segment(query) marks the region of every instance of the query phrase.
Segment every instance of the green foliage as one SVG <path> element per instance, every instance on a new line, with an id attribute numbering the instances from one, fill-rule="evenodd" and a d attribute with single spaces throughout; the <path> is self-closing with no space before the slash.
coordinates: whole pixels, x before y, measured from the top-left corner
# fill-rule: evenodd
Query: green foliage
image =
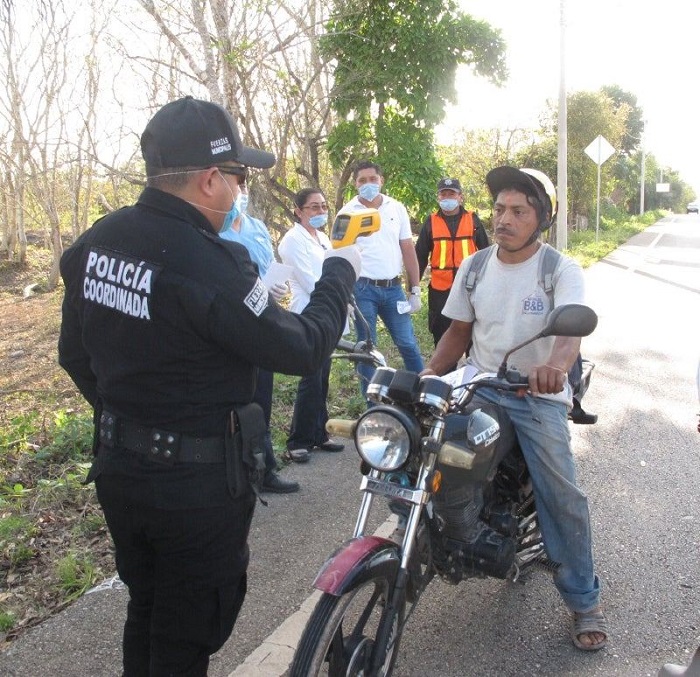
<path id="1" fill-rule="evenodd" d="M 58 585 L 66 595 L 66 600 L 70 600 L 78 598 L 92 586 L 95 582 L 96 575 L 95 568 L 89 556 L 75 553 L 69 553 L 59 560 L 56 565 L 56 572 L 58 581 Z"/>
<path id="2" fill-rule="evenodd" d="M 397 101 L 403 110 L 431 126 L 442 120 L 445 104 L 455 100 L 454 76 L 459 63 L 471 64 L 477 73 L 499 84 L 505 79 L 506 73 L 503 42 L 498 31 L 459 12 L 455 2 L 440 0 L 377 0 L 371 3 L 348 0 L 336 3 L 336 9 L 327 25 L 327 35 L 320 40 L 320 50 L 325 57 L 336 61 L 333 106 L 341 116 L 370 110 L 373 103 L 380 104 Z"/>
<path id="3" fill-rule="evenodd" d="M 9 562 L 11 567 L 21 566 L 35 555 L 35 550 L 30 546 L 31 539 L 36 535 L 37 529 L 28 516 L 9 513 L 0 517 L 0 558 Z"/>
<path id="4" fill-rule="evenodd" d="M 616 106 L 612 99 L 603 91 L 593 92 L 579 91 L 567 96 L 567 133 L 568 194 L 571 214 L 592 218 L 596 211 L 597 181 L 597 166 L 584 152 L 585 148 L 601 134 L 614 148 L 620 148 L 622 138 L 626 131 L 626 123 L 629 112 L 629 106 Z M 548 138 L 550 176 L 555 177 L 557 171 L 551 172 L 551 166 L 556 169 L 557 147 L 557 112 L 552 105 L 549 117 L 549 122 L 545 122 L 542 131 Z M 614 162 L 609 160 L 601 165 L 601 195 L 610 195 L 614 187 L 613 172 Z"/>
<path id="5" fill-rule="evenodd" d="M 91 415 L 87 413 L 77 413 L 72 411 L 58 410 L 52 413 L 49 420 L 43 419 L 40 412 L 33 410 L 22 412 L 10 419 L 8 427 L 0 428 L 0 450 L 13 448 L 24 449 L 29 448 L 35 450 L 35 460 L 41 462 L 59 462 L 70 459 L 77 460 L 85 460 L 89 455 L 92 444 L 93 427 Z"/>
<path id="6" fill-rule="evenodd" d="M 644 126 L 643 115 L 643 109 L 638 105 L 637 97 L 633 94 L 624 90 L 616 85 L 603 86 L 601 91 L 609 97 L 617 110 L 626 107 L 626 113 L 625 130 L 620 141 L 620 153 L 627 157 L 631 156 L 639 147 L 641 143 Z"/>
<path id="7" fill-rule="evenodd" d="M 102 513 L 98 513 L 85 515 L 83 519 L 79 520 L 73 528 L 73 532 L 77 535 L 86 536 L 94 535 L 102 531 L 106 528 L 106 522 Z"/>
<path id="8" fill-rule="evenodd" d="M 46 434 L 46 443 L 36 454 L 36 460 L 44 460 L 61 461 L 71 459 L 79 460 L 86 458 L 92 446 L 93 438 L 93 424 L 91 416 L 87 414 L 77 414 L 60 410 L 54 414 L 52 424 Z"/>
<path id="9" fill-rule="evenodd" d="M 10 612 L 6 612 L 0 609 L 0 632 L 6 632 L 10 630 L 14 627 L 16 620 L 14 615 Z"/>
<path id="10" fill-rule="evenodd" d="M 587 267 L 603 258 L 627 240 L 664 216 L 664 213 L 658 211 L 645 213 L 642 217 L 635 216 L 631 217 L 620 210 L 610 209 L 606 215 L 602 216 L 597 241 L 595 230 L 590 228 L 588 230 L 571 232 L 568 236 L 568 246 L 566 253 L 576 259 L 583 267 Z"/>
<path id="11" fill-rule="evenodd" d="M 490 169 L 506 164 L 518 164 L 514 157 L 515 151 L 531 144 L 531 133 L 521 129 L 511 130 L 470 130 L 462 129 L 455 133 L 450 144 L 438 147 L 437 151 L 439 163 L 443 166 L 445 175 L 460 179 L 463 189 L 465 207 L 480 211 L 480 216 L 484 216 L 491 211 L 492 201 L 485 182 L 485 177 Z"/>
<path id="12" fill-rule="evenodd" d="M 35 431 L 38 415 L 35 411 L 30 412 L 24 411 L 10 418 L 9 425 L 5 426 L 0 426 L 0 451 L 10 449 L 11 447 L 24 446 Z"/>
<path id="13" fill-rule="evenodd" d="M 339 170 L 357 159 L 372 157 L 381 164 L 389 177 L 388 192 L 405 203 L 415 218 L 422 219 L 434 206 L 435 183 L 442 172 L 433 148 L 433 129 L 443 118 L 446 104 L 455 100 L 454 78 L 458 64 L 469 64 L 477 73 L 498 84 L 506 78 L 504 44 L 499 31 L 460 12 L 453 0 L 406 0 L 398 3 L 393 0 L 378 0 L 369 4 L 353 0 L 340 0 L 326 27 L 328 33 L 320 39 L 320 50 L 326 60 L 335 64 L 332 106 L 340 118 L 329 138 L 328 147 L 333 165 Z"/>

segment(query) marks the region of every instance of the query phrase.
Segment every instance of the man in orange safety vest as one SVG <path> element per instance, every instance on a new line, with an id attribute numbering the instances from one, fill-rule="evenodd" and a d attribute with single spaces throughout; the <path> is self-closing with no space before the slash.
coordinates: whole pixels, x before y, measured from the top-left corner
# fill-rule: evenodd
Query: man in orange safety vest
<path id="1" fill-rule="evenodd" d="M 430 263 L 431 272 L 428 293 L 428 326 L 436 345 L 452 321 L 441 314 L 461 261 L 479 249 L 489 246 L 488 236 L 477 214 L 464 208 L 462 188 L 458 178 L 443 178 L 438 182 L 437 189 L 438 211 L 433 213 L 425 220 L 415 246 L 421 279 L 426 268 Z"/>

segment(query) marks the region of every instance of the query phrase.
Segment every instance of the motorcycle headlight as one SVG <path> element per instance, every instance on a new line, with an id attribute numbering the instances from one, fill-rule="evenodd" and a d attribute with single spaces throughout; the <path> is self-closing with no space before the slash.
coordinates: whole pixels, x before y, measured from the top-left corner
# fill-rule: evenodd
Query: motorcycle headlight
<path id="1" fill-rule="evenodd" d="M 392 408 L 379 406 L 368 410 L 358 421 L 355 432 L 355 441 L 358 452 L 364 461 L 374 469 L 384 472 L 394 471 L 400 468 L 407 462 L 411 450 L 420 440 L 420 429 L 418 423 L 402 411 Z"/>

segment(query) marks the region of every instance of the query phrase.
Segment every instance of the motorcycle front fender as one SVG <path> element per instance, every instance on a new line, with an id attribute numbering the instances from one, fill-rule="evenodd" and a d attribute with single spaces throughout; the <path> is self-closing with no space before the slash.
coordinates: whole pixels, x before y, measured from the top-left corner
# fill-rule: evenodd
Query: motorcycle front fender
<path id="1" fill-rule="evenodd" d="M 340 596 L 354 586 L 377 576 L 384 576 L 393 580 L 400 566 L 399 546 L 392 541 L 376 536 L 364 536 L 351 539 L 346 542 L 324 563 L 313 584 L 314 588 L 326 593 L 336 596 Z"/>

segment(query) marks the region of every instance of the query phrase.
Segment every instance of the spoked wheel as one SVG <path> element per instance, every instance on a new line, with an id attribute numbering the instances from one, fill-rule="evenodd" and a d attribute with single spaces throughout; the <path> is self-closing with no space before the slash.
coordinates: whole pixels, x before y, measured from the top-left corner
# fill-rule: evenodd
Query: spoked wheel
<path id="1" fill-rule="evenodd" d="M 390 581 L 383 576 L 369 579 L 339 597 L 324 593 L 318 603 L 305 629 L 296 652 L 290 672 L 290 677 L 314 677 L 318 675 L 333 677 L 367 676 L 385 677 L 391 674 L 397 655 L 399 635 L 404 615 L 404 604 L 393 613 L 388 613 L 386 601 L 390 590 Z M 373 655 L 379 649 L 384 655 L 378 657 L 378 669 L 371 671 Z"/>

